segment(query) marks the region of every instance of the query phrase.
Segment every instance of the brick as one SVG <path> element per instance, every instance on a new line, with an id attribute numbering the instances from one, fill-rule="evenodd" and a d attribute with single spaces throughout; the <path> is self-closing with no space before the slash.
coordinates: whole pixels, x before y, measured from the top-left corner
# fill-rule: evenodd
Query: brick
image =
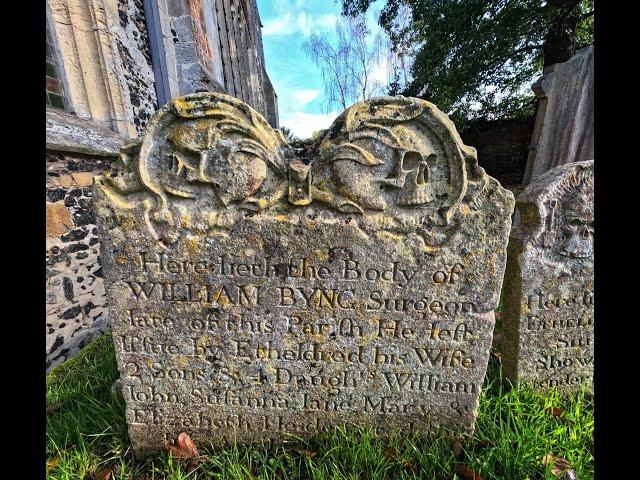
<path id="1" fill-rule="evenodd" d="M 71 175 L 65 174 L 61 174 L 59 177 L 59 184 L 63 187 L 68 188 L 72 185 L 73 181 Z"/>
<path id="2" fill-rule="evenodd" d="M 93 172 L 74 172 L 76 173 L 71 173 L 71 177 L 76 184 L 81 187 L 91 186 L 93 182 Z"/>
<path id="3" fill-rule="evenodd" d="M 58 202 L 54 203 L 46 203 L 46 237 L 57 237 L 66 233 L 73 228 L 73 223 L 70 211 L 66 208 L 62 202 Z"/>

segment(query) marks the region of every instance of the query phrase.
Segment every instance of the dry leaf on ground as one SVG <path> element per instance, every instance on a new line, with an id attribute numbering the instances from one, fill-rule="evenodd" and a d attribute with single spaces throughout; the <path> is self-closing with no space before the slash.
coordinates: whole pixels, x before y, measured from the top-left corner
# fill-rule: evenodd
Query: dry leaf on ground
<path id="1" fill-rule="evenodd" d="M 473 470 L 466 466 L 462 465 L 458 465 L 456 468 L 456 474 L 463 480 L 482 480 L 482 477 L 478 474 L 476 474 Z"/>
<path id="2" fill-rule="evenodd" d="M 494 443 L 487 439 L 484 439 L 478 442 L 478 447 L 482 448 L 486 448 L 492 445 Z"/>
<path id="3" fill-rule="evenodd" d="M 412 475 L 417 475 L 417 468 L 410 461 L 406 461 L 404 464 L 404 468 L 408 471 L 411 472 Z"/>
<path id="4" fill-rule="evenodd" d="M 110 469 L 105 469 L 97 472 L 93 478 L 93 480 L 111 480 L 112 478 L 112 470 Z"/>
<path id="5" fill-rule="evenodd" d="M 555 417 L 559 417 L 563 415 L 564 411 L 564 410 L 558 407 L 550 407 L 546 409 L 546 412 L 550 415 Z"/>
<path id="6" fill-rule="evenodd" d="M 550 407 L 546 409 L 546 412 L 551 416 L 558 418 L 562 423 L 567 424 L 571 424 L 575 423 L 574 421 L 564 416 L 565 411 L 561 408 L 555 407 Z"/>
<path id="7" fill-rule="evenodd" d="M 47 460 L 46 465 L 46 472 L 49 473 L 53 471 L 56 467 L 60 460 L 60 459 L 61 458 L 57 457 L 52 459 Z"/>
<path id="8" fill-rule="evenodd" d="M 558 476 L 563 475 L 563 478 L 570 480 L 577 480 L 576 472 L 572 469 L 569 461 L 563 458 L 559 457 L 555 457 L 551 454 L 547 454 L 541 458 L 541 463 L 546 466 L 551 464 L 551 472 L 554 476 Z"/>
<path id="9" fill-rule="evenodd" d="M 177 441 L 174 444 L 168 443 L 164 446 L 171 457 L 179 459 L 190 459 L 200 456 L 196 446 L 187 433 L 183 432 L 178 437 Z"/>
<path id="10" fill-rule="evenodd" d="M 202 460 L 196 446 L 187 433 L 182 432 L 174 444 L 168 443 L 165 445 L 165 449 L 172 458 L 182 460 L 188 460 L 187 467 L 188 472 L 195 469 Z"/>
<path id="11" fill-rule="evenodd" d="M 307 449 L 296 449 L 296 451 L 302 455 L 312 458 L 316 456 L 317 454 L 317 452 Z"/>

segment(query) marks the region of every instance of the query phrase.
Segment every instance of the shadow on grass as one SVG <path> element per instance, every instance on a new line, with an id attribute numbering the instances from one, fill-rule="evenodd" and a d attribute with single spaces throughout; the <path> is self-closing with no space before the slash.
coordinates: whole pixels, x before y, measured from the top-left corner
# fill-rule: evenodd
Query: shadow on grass
<path id="1" fill-rule="evenodd" d="M 475 433 L 461 443 L 463 452 L 454 457 L 451 439 L 445 436 L 430 438 L 402 435 L 375 436 L 368 429 L 336 430 L 309 441 L 291 441 L 271 450 L 261 447 L 231 447 L 225 450 L 200 448 L 206 460 L 193 471 L 187 472 L 183 465 L 161 456 L 145 462 L 135 461 L 129 448 L 122 399 L 111 397 L 110 388 L 118 376 L 111 336 L 105 335 L 88 346 L 77 356 L 53 370 L 47 378 L 47 403 L 53 411 L 47 413 L 47 479 L 94 479 L 99 471 L 111 470 L 111 479 L 319 479 L 394 479 L 398 478 L 457 479 L 456 466 L 465 464 L 483 479 L 552 479 L 550 468 L 541 464 L 541 458 L 547 454 L 568 459 L 580 480 L 593 479 L 593 401 L 582 393 L 565 397 L 554 391 L 542 394 L 523 387 L 509 389 L 503 381 L 498 361 L 492 356 L 481 398 Z M 559 416 L 549 415 L 551 406 L 562 410 Z"/>

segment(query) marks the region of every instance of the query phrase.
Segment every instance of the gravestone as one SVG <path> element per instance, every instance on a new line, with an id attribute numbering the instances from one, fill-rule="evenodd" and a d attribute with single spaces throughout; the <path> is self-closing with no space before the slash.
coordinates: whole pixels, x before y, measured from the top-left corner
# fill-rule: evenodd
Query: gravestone
<path id="1" fill-rule="evenodd" d="M 446 427 L 460 433 L 472 432 L 487 363 L 504 268 L 514 196 L 478 167 L 475 150 L 464 145 L 450 120 L 432 104 L 415 98 L 384 97 L 355 105 L 344 111 L 302 161 L 258 113 L 238 100 L 222 94 L 202 93 L 179 98 L 159 110 L 142 141 L 125 146 L 113 171 L 96 180 L 96 211 L 102 245 L 104 273 L 130 439 L 138 457 L 154 452 L 185 430 L 197 443 L 216 446 L 234 442 L 277 442 L 296 436 L 307 437 L 337 426 L 372 426 L 377 433 L 397 431 L 427 433 Z"/>
<path id="2" fill-rule="evenodd" d="M 550 169 L 563 164 L 594 159 L 594 46 L 590 45 L 579 50 L 567 61 L 545 68 L 543 75 L 534 84 L 532 88 L 538 100 L 536 119 L 522 185 L 528 185 L 532 180 Z"/>
<path id="3" fill-rule="evenodd" d="M 503 364 L 507 377 L 516 382 L 527 382 L 540 389 L 556 387 L 564 391 L 575 391 L 583 384 L 593 389 L 594 331 L 593 251 L 594 219 L 593 197 L 594 191 L 594 161 L 571 163 L 557 167 L 536 178 L 517 198 L 516 213 L 509 243 L 507 269 L 505 276 L 502 351 Z"/>

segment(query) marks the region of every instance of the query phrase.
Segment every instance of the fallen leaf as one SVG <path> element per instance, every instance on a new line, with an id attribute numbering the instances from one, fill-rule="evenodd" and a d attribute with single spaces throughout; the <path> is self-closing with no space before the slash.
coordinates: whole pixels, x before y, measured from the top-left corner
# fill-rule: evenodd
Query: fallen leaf
<path id="1" fill-rule="evenodd" d="M 165 445 L 165 449 L 171 457 L 179 460 L 189 460 L 186 464 L 186 469 L 189 473 L 198 467 L 198 466 L 203 460 L 200 456 L 196 446 L 187 433 L 183 432 L 178 436 L 177 440 L 174 444 L 168 443 Z"/>
<path id="2" fill-rule="evenodd" d="M 566 480 L 577 480 L 577 475 L 575 471 L 576 470 L 570 469 L 565 472 L 565 476 Z"/>
<path id="3" fill-rule="evenodd" d="M 312 458 L 316 456 L 317 454 L 317 452 L 307 449 L 296 449 L 296 451 L 302 455 Z"/>
<path id="4" fill-rule="evenodd" d="M 46 468 L 47 474 L 51 472 L 56 468 L 58 463 L 59 463 L 61 458 L 57 457 L 46 461 Z"/>
<path id="5" fill-rule="evenodd" d="M 478 474 L 476 474 L 473 470 L 466 466 L 462 465 L 458 465 L 456 468 L 456 472 L 459 477 L 463 480 L 482 480 L 482 477 Z"/>
<path id="6" fill-rule="evenodd" d="M 492 445 L 494 443 L 487 439 L 484 439 L 478 442 L 478 447 L 482 448 L 486 448 Z"/>
<path id="7" fill-rule="evenodd" d="M 103 469 L 105 470 L 101 470 L 95 474 L 94 479 L 95 480 L 110 480 L 112 477 L 112 470 L 110 469 Z"/>
<path id="8" fill-rule="evenodd" d="M 541 464 L 546 465 L 553 464 L 555 460 L 555 458 L 554 456 L 550 454 L 545 454 L 541 459 Z"/>
<path id="9" fill-rule="evenodd" d="M 177 440 L 174 444 L 166 443 L 165 448 L 171 457 L 178 459 L 191 459 L 199 456 L 199 453 L 195 445 L 187 433 L 181 432 Z"/>
<path id="10" fill-rule="evenodd" d="M 46 414 L 52 413 L 57 411 L 60 410 L 63 404 L 61 403 L 55 403 L 57 404 L 48 405 L 46 408 Z"/>
<path id="11" fill-rule="evenodd" d="M 564 411 L 564 410 L 558 407 L 550 407 L 546 409 L 546 412 L 550 415 L 555 417 L 559 417 L 563 415 Z"/>
<path id="12" fill-rule="evenodd" d="M 551 465 L 551 472 L 554 476 L 558 476 L 565 473 L 564 478 L 576 480 L 576 475 L 575 471 L 571 469 L 571 465 L 569 461 L 563 458 L 559 457 L 555 457 L 551 454 L 547 454 L 541 458 L 541 463 L 546 466 Z"/>
<path id="13" fill-rule="evenodd" d="M 559 458 L 561 459 L 556 459 L 556 463 L 552 466 L 551 473 L 555 476 L 557 476 L 561 474 L 570 469 L 571 465 L 565 459 Z"/>
<path id="14" fill-rule="evenodd" d="M 414 476 L 417 475 L 417 469 L 410 461 L 406 461 L 404 464 L 404 468 L 412 473 Z"/>

